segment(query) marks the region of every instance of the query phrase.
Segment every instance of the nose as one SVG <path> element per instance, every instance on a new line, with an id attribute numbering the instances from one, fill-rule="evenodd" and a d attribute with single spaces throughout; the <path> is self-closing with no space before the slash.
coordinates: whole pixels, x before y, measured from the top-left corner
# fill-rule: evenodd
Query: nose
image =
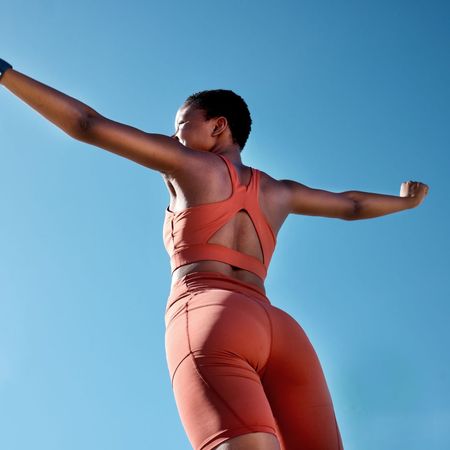
<path id="1" fill-rule="evenodd" d="M 179 141 L 179 138 L 175 135 L 177 134 L 175 134 L 170 137 L 176 140 Z"/>

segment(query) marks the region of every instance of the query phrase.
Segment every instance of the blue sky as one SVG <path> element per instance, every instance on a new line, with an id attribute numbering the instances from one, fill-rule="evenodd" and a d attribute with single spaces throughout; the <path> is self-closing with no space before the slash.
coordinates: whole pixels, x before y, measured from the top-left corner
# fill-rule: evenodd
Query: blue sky
<path id="1" fill-rule="evenodd" d="M 82 101 L 107 117 L 150 132 L 172 133 L 175 112 L 186 97 L 197 90 L 217 88 L 233 89 L 245 98 L 252 112 L 254 127 L 242 160 L 278 178 L 291 178 L 309 186 L 336 192 L 355 190 L 398 195 L 401 182 L 415 179 L 429 184 L 430 193 L 421 207 L 374 219 L 350 222 L 316 217 L 290 216 L 281 231 L 266 285 L 271 302 L 292 314 L 307 332 L 318 353 L 329 384 L 346 450 L 442 450 L 450 447 L 449 274 L 449 203 L 450 7 L 447 1 L 262 1 L 194 2 L 36 1 L 1 2 L 0 55 L 20 71 Z M 156 448 L 186 450 L 190 449 L 173 400 L 164 354 L 164 310 L 170 282 L 169 260 L 162 243 L 162 222 L 169 196 L 159 174 L 107 151 L 73 140 L 0 86 L 0 448 L 7 450 L 115 450 Z"/>

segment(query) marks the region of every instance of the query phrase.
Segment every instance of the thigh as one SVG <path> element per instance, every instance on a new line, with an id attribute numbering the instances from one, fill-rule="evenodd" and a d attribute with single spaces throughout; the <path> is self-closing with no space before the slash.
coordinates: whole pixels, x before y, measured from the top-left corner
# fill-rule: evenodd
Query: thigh
<path id="1" fill-rule="evenodd" d="M 270 360 L 262 380 L 267 396 L 278 424 L 283 450 L 339 450 L 343 448 L 331 398 L 322 368 L 316 353 L 304 331 L 294 318 L 280 309 L 272 307 L 270 316 L 273 328 L 273 346 Z"/>
<path id="2" fill-rule="evenodd" d="M 166 354 L 178 411 L 185 430 L 191 443 L 196 450 L 211 450 L 227 440 L 249 433 L 261 432 L 276 435 L 277 431 L 274 418 L 260 379 L 259 372 L 264 369 L 269 357 L 271 340 L 269 319 L 265 310 L 258 302 L 238 293 L 217 289 L 198 293 L 188 298 L 184 305 L 167 325 L 166 332 Z"/>

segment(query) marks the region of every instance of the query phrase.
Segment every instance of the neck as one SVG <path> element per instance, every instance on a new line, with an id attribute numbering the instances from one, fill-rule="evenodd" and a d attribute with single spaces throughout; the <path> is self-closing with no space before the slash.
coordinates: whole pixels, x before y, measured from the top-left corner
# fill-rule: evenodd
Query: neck
<path id="1" fill-rule="evenodd" d="M 226 147 L 220 146 L 216 147 L 211 150 L 211 153 L 218 154 L 226 158 L 234 164 L 237 165 L 242 165 L 241 154 L 240 147 L 234 144 L 233 145 L 227 146 Z"/>

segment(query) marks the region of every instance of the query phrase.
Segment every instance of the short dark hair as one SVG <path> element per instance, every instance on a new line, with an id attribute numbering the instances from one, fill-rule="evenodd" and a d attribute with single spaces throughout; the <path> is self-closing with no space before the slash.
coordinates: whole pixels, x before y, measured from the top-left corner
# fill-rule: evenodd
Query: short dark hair
<path id="1" fill-rule="evenodd" d="M 251 130 L 252 121 L 248 107 L 242 97 L 230 90 L 216 89 L 218 90 L 207 90 L 195 93 L 188 97 L 184 104 L 188 106 L 192 105 L 200 109 L 205 111 L 206 120 L 221 116 L 226 118 L 233 138 L 233 142 L 237 143 L 241 150 L 244 148 Z"/>

